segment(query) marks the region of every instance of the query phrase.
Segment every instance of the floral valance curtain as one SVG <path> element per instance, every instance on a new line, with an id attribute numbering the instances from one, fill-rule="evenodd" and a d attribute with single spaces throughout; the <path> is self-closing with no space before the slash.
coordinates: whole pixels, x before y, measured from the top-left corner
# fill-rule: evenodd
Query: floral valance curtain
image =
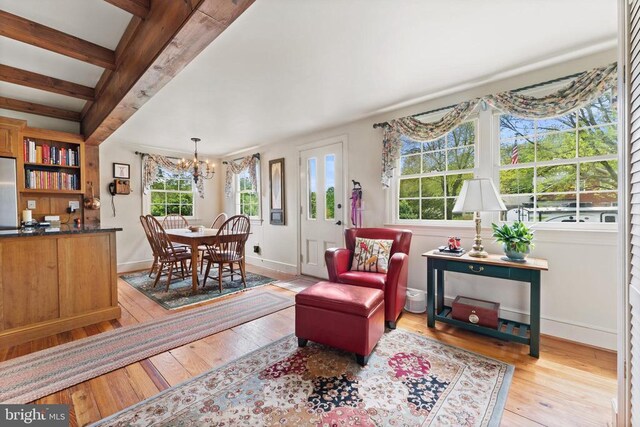
<path id="1" fill-rule="evenodd" d="M 559 116 L 581 107 L 589 103 L 616 84 L 617 72 L 617 64 L 613 63 L 604 67 L 596 68 L 582 73 L 565 86 L 554 93 L 541 97 L 535 97 L 524 95 L 514 91 L 509 91 L 474 99 L 459 104 L 438 121 L 427 123 L 422 122 L 412 117 L 406 117 L 389 121 L 384 127 L 383 140 L 382 167 L 382 185 L 388 188 L 396 164 L 400 156 L 401 139 L 403 135 L 413 140 L 424 142 L 435 140 L 454 129 L 466 120 L 480 102 L 484 101 L 499 110 L 505 113 L 527 118 L 549 118 Z"/>
<path id="2" fill-rule="evenodd" d="M 178 167 L 179 160 L 159 155 L 145 154 L 142 161 L 143 163 L 143 190 L 144 194 L 148 194 L 153 183 L 158 177 L 158 174 L 161 168 L 171 173 L 180 174 L 184 172 L 184 171 Z M 204 198 L 204 180 L 200 179 L 196 184 L 196 189 L 201 199 Z"/>
<path id="3" fill-rule="evenodd" d="M 232 195 L 233 179 L 233 175 L 236 175 L 248 170 L 251 183 L 254 189 L 257 189 L 257 185 L 256 166 L 259 159 L 256 155 L 250 155 L 236 161 L 230 161 L 226 164 L 225 187 L 225 196 L 229 199 Z"/>

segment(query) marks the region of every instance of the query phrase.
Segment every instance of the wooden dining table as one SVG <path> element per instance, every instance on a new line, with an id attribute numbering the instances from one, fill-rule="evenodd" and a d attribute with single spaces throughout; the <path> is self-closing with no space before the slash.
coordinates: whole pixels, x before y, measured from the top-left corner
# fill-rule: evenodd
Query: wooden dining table
<path id="1" fill-rule="evenodd" d="M 196 292 L 199 284 L 197 267 L 198 265 L 198 246 L 206 244 L 214 244 L 218 242 L 218 229 L 205 228 L 195 232 L 185 228 L 181 229 L 169 229 L 165 230 L 167 235 L 172 242 L 184 244 L 190 246 L 192 259 L 191 261 L 192 279 L 192 292 Z"/>

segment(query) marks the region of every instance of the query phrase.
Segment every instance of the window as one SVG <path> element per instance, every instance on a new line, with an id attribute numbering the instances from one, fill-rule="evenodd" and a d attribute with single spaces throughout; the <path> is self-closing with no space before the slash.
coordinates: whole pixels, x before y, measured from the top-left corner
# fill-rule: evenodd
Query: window
<path id="1" fill-rule="evenodd" d="M 519 220 L 537 222 L 617 222 L 618 165 L 617 160 L 617 119 L 615 94 L 610 90 L 592 103 L 570 114 L 556 118 L 535 120 L 506 115 L 499 115 L 500 166 L 499 171 L 500 191 L 508 211 L 502 215 L 502 219 L 509 221 Z"/>
<path id="2" fill-rule="evenodd" d="M 252 184 L 248 169 L 236 176 L 236 191 L 237 195 L 236 200 L 236 210 L 238 214 L 245 215 L 251 218 L 258 219 L 260 218 L 260 206 L 259 187 L 260 189 L 259 163 L 256 163 L 256 173 L 258 189 L 255 189 Z"/>
<path id="3" fill-rule="evenodd" d="M 446 135 L 434 141 L 426 142 L 417 142 L 405 137 L 401 138 L 400 176 L 398 183 L 398 205 L 397 218 L 401 220 L 449 220 L 472 219 L 470 214 L 452 214 L 453 206 L 465 180 L 473 178 L 476 159 L 476 119 L 462 124 Z"/>
<path id="4" fill-rule="evenodd" d="M 191 175 L 187 174 L 175 174 L 161 168 L 155 181 L 151 186 L 150 197 L 150 214 L 156 217 L 163 217 L 169 214 L 179 214 L 188 217 L 194 216 L 194 199 L 193 192 L 194 188 Z"/>

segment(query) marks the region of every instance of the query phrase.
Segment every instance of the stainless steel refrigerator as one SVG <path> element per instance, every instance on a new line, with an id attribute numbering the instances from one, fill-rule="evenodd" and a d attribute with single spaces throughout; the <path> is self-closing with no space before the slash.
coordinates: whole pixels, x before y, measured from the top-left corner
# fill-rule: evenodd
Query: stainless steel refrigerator
<path id="1" fill-rule="evenodd" d="M 14 229 L 19 227 L 18 220 L 16 170 L 16 160 L 11 158 L 0 158 L 0 229 Z"/>

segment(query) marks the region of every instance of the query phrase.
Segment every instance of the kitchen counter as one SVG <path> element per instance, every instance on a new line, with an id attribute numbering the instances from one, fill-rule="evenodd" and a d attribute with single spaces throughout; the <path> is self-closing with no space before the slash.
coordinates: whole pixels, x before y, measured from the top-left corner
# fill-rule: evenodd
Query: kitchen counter
<path id="1" fill-rule="evenodd" d="M 49 235 L 78 234 L 96 233 L 122 231 L 122 228 L 108 228 L 90 225 L 86 225 L 77 227 L 72 225 L 62 224 L 60 226 L 54 227 L 38 227 L 4 230 L 0 230 L 0 238 L 11 237 L 29 237 Z"/>
<path id="2" fill-rule="evenodd" d="M 45 227 L 28 230 L 0 230 L 0 348 L 14 345 L 107 320 L 119 318 L 121 309 L 118 305 L 116 263 L 116 232 L 121 228 L 105 228 L 93 226 L 64 226 L 59 228 Z"/>

